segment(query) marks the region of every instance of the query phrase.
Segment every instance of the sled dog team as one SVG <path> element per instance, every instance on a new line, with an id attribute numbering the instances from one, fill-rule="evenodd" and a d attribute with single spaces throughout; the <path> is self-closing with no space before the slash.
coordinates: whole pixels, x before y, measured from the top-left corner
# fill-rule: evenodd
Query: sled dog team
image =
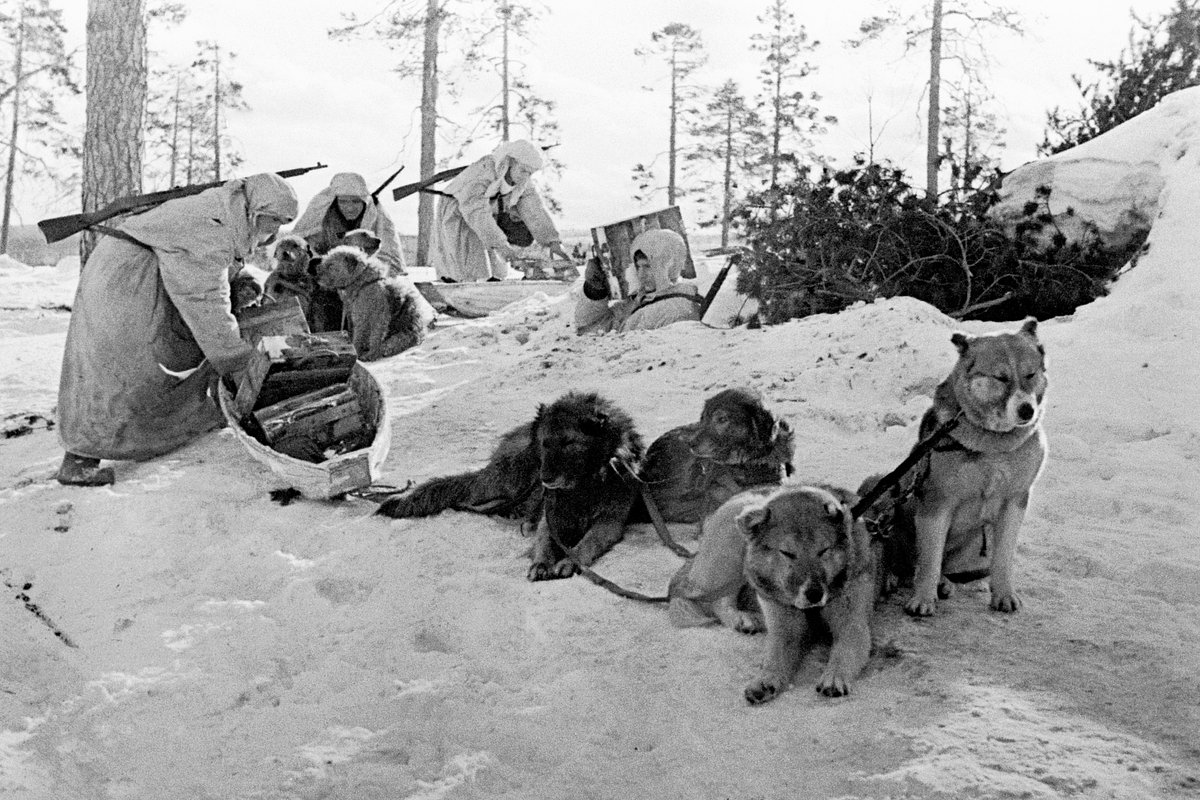
<path id="1" fill-rule="evenodd" d="M 377 512 L 390 517 L 418 517 L 455 509 L 522 519 L 536 530 L 527 577 L 532 581 L 569 577 L 595 561 L 622 538 L 626 523 L 649 521 L 656 510 L 664 521 L 700 524 L 699 548 L 670 581 L 669 617 L 678 626 L 718 623 L 744 633 L 766 632 L 766 653 L 759 676 L 744 688 L 747 701 L 756 705 L 773 699 L 792 682 L 811 634 L 829 633 L 832 647 L 815 690 L 826 696 L 842 696 L 867 663 L 871 649 L 870 617 L 881 592 L 895 581 L 912 583 L 905 610 L 916 617 L 933 615 L 939 598 L 949 598 L 955 584 L 989 577 L 992 609 L 1014 613 L 1022 605 L 1013 580 L 1015 546 L 1032 488 L 1047 455 L 1042 423 L 1047 382 L 1044 352 L 1032 317 L 1016 331 L 976 336 L 952 334 L 959 360 L 937 390 L 919 426 L 922 442 L 953 420 L 953 425 L 861 519 L 850 510 L 881 478 L 872 475 L 854 492 L 823 484 L 784 483 L 793 470 L 794 437 L 787 423 L 771 414 L 753 389 L 727 389 L 707 399 L 698 422 L 665 432 L 646 449 L 630 417 L 600 395 L 572 392 L 538 409 L 534 419 L 506 433 L 483 469 L 430 480 L 384 501 Z M 883 530 L 871 533 L 867 520 L 890 520 Z"/>

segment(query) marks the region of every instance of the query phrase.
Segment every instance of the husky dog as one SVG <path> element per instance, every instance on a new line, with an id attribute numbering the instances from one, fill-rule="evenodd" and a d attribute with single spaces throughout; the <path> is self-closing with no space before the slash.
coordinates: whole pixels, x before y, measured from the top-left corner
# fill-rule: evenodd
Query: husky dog
<path id="1" fill-rule="evenodd" d="M 908 549 L 891 567 L 903 578 L 912 572 L 913 594 L 904 607 L 910 615 L 932 616 L 938 597 L 949 597 L 953 583 L 990 575 L 991 608 L 1004 612 L 1016 612 L 1022 603 L 1013 585 L 1013 561 L 1019 532 L 1033 486 L 1043 466 L 1048 449 L 1041 425 L 1047 384 L 1044 350 L 1036 335 L 1037 321 L 1030 317 L 1017 332 L 974 336 L 956 333 L 950 338 L 959 351 L 959 360 L 947 378 L 937 387 L 933 405 L 922 418 L 919 435 L 922 440 L 945 422 L 958 416 L 958 426 L 931 451 L 909 497 L 897 511 L 897 536 Z M 878 481 L 869 477 L 859 491 L 862 495 Z"/>

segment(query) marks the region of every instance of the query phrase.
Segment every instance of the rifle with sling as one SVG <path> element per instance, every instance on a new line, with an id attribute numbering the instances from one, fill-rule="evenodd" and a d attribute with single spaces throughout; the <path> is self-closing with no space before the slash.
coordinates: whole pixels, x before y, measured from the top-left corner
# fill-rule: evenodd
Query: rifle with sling
<path id="1" fill-rule="evenodd" d="M 195 195 L 212 188 L 224 185 L 228 181 L 217 181 L 204 184 L 185 186 L 146 194 L 126 196 L 113 201 L 98 210 L 42 220 L 37 223 L 47 242 L 54 243 L 119 215 L 146 210 L 169 200 Z M 327 166 L 318 162 L 315 166 L 285 170 L 275 173 L 282 178 L 296 177 Z"/>
<path id="2" fill-rule="evenodd" d="M 405 166 L 402 165 L 376 188 L 370 195 L 371 199 L 377 203 L 379 194 L 404 170 Z"/>
<path id="3" fill-rule="evenodd" d="M 468 164 L 440 171 L 425 179 L 399 187 L 393 190 L 393 200 L 398 200 L 427 189 L 434 184 L 456 176 L 472 165 Z M 553 144 L 540 147 L 542 151 L 546 151 L 557 145 Z"/>

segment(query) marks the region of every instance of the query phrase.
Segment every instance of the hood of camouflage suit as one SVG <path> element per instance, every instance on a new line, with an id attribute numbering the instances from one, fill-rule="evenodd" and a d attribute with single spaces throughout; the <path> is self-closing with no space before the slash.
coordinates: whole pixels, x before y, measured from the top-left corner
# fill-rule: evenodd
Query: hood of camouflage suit
<path id="1" fill-rule="evenodd" d="M 295 192 L 284 179 L 273 173 L 263 173 L 232 181 L 190 197 L 164 204 L 126 219 L 119 227 L 142 242 L 157 249 L 168 251 L 183 251 L 198 255 L 233 249 L 229 254 L 229 261 L 246 257 L 255 247 L 255 223 L 260 215 L 270 215 L 289 223 L 297 214 L 298 202 Z M 180 224 L 182 218 L 190 220 L 192 224 Z"/>
<path id="2" fill-rule="evenodd" d="M 364 214 L 359 226 L 373 230 L 377 206 L 364 179 L 359 173 L 343 172 L 334 175 L 327 187 L 321 190 L 311 199 L 291 232 L 304 238 L 311 236 L 321 230 L 323 221 L 328 210 L 336 201 L 339 196 L 350 196 L 359 198 L 365 205 Z"/>
<path id="3" fill-rule="evenodd" d="M 640 251 L 649 259 L 651 273 L 655 276 L 656 290 L 652 295 L 660 293 L 676 284 L 686 263 L 687 255 L 687 244 L 678 233 L 665 229 L 646 230 L 634 239 L 631 245 L 631 255 Z M 636 269 L 634 275 L 633 284 L 637 284 Z M 641 292 L 640 284 L 635 291 Z"/>

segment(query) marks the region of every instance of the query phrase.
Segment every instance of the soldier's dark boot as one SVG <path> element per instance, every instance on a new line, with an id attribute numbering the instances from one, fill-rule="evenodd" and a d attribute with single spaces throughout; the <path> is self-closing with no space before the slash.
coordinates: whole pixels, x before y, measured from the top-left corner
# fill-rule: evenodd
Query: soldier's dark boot
<path id="1" fill-rule="evenodd" d="M 98 486 L 114 484 L 115 474 L 111 467 L 99 467 L 100 459 L 86 457 L 67 452 L 56 476 L 57 481 L 63 485 L 80 486 Z"/>

